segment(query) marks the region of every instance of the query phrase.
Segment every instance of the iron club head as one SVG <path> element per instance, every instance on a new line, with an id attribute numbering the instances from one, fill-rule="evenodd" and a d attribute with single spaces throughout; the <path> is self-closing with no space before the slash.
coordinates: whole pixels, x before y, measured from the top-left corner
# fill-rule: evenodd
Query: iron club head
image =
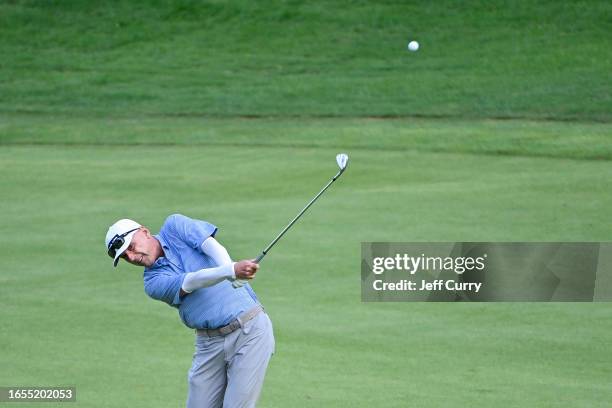
<path id="1" fill-rule="evenodd" d="M 337 154 L 336 161 L 341 171 L 344 171 L 347 166 L 349 158 L 347 154 L 343 153 Z"/>

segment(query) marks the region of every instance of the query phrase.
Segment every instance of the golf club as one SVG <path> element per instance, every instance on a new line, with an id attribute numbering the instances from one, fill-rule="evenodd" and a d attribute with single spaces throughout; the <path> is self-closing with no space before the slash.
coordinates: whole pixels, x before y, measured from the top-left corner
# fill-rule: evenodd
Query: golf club
<path id="1" fill-rule="evenodd" d="M 335 181 L 343 174 L 348 164 L 348 155 L 344 153 L 336 154 L 336 162 L 339 168 L 338 172 L 319 192 L 297 215 L 274 239 L 262 252 L 255 260 L 256 264 L 260 262 L 270 250 L 280 239 L 306 211 L 328 188 Z M 242 286 L 240 280 L 236 280 L 234 283 L 234 287 Z"/>

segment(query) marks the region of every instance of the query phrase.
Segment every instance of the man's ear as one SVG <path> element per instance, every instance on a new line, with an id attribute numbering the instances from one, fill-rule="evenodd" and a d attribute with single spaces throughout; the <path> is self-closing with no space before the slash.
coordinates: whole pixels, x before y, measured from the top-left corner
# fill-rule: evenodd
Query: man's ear
<path id="1" fill-rule="evenodd" d="M 141 227 L 141 229 L 145 234 L 146 238 L 150 238 L 151 236 L 150 231 L 145 227 Z"/>

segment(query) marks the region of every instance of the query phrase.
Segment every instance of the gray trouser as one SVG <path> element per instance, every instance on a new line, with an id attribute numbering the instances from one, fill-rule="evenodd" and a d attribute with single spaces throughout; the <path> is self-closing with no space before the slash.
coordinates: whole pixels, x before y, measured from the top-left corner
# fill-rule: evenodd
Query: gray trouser
<path id="1" fill-rule="evenodd" d="M 262 311 L 252 319 L 247 322 L 240 328 L 225 336 L 209 337 L 205 335 L 197 335 L 192 366 L 188 374 L 189 388 L 187 403 L 187 408 L 197 408 L 220 407 L 228 408 L 241 407 L 254 407 L 259 397 L 268 363 L 275 348 L 275 343 L 271 321 L 266 313 Z"/>

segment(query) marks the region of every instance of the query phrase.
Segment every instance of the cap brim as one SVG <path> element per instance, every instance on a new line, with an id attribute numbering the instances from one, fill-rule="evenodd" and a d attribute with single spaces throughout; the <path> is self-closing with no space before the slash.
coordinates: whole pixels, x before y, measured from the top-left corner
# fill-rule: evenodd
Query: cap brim
<path id="1" fill-rule="evenodd" d="M 115 255 L 115 257 L 113 261 L 113 266 L 116 267 L 119 261 L 120 257 L 125 251 L 129 246 L 134 235 L 137 231 L 137 230 L 132 232 L 125 237 L 125 241 L 123 245 L 117 251 Z"/>

